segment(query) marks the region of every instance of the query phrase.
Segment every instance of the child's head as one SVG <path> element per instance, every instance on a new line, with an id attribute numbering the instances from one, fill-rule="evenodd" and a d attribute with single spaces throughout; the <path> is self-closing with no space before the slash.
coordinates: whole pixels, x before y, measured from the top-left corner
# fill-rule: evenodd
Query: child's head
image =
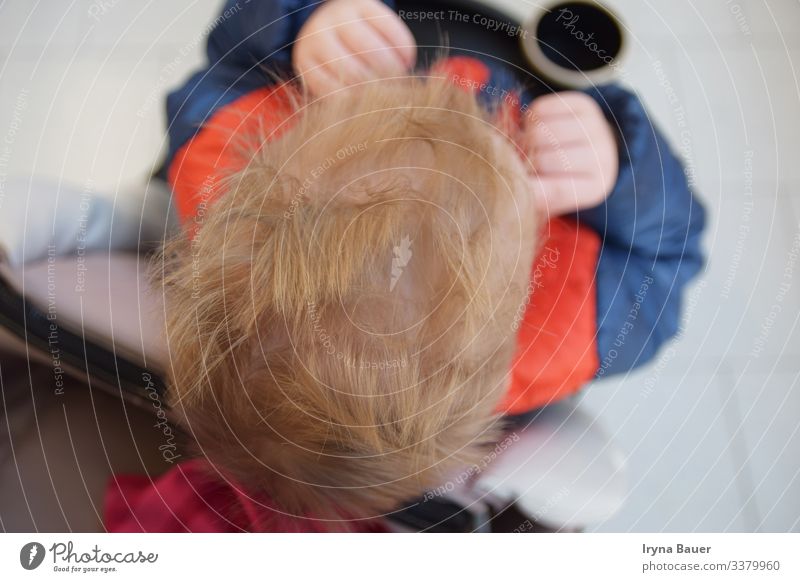
<path id="1" fill-rule="evenodd" d="M 178 243 L 170 250 L 166 286 L 173 405 L 205 456 L 249 487 L 265 492 L 288 511 L 361 517 L 392 509 L 481 460 L 499 433 L 496 407 L 506 388 L 515 341 L 515 322 L 526 299 L 538 220 L 527 184 L 524 165 L 498 120 L 479 106 L 474 95 L 439 79 L 364 84 L 314 102 L 300 100 L 290 130 L 250 151 L 248 167 L 228 180 L 225 194 L 208 209 L 195 243 Z"/>

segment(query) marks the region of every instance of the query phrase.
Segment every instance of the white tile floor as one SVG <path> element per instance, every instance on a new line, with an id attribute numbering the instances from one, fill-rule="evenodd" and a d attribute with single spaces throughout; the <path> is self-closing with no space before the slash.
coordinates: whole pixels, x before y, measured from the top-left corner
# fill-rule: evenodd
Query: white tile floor
<path id="1" fill-rule="evenodd" d="M 654 117 L 696 172 L 696 188 L 712 213 L 705 244 L 712 258 L 702 280 L 690 291 L 695 305 L 686 316 L 682 337 L 661 354 L 658 362 L 630 376 L 598 383 L 582 395 L 582 405 L 594 411 L 627 455 L 631 474 L 630 494 L 622 511 L 595 529 L 599 531 L 800 531 L 800 435 L 797 430 L 800 413 L 800 333 L 797 328 L 800 311 L 800 197 L 800 71 L 800 3 L 796 0 L 718 0 L 658 2 L 651 0 L 607 0 L 624 18 L 632 40 L 625 78 L 648 105 Z M 0 0 L 0 137 L 8 146 L 0 162 L 0 179 L 15 173 L 35 173 L 81 184 L 89 180 L 109 193 L 150 173 L 163 145 L 162 95 L 201 61 L 202 31 L 220 5 L 216 0 L 186 2 L 59 0 Z M 533 3 L 522 0 L 493 0 L 522 17 Z M 680 107 L 685 113 L 688 125 L 680 127 Z M 751 162 L 752 184 L 744 175 Z"/>

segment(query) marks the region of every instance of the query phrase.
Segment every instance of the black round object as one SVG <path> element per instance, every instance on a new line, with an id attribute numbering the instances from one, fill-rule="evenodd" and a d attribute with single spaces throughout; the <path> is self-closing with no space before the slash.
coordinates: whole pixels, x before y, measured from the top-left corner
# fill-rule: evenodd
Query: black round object
<path id="1" fill-rule="evenodd" d="M 424 69 L 433 61 L 446 54 L 471 56 L 496 63 L 512 75 L 519 86 L 529 91 L 532 96 L 552 91 L 553 87 L 546 87 L 537 74 L 531 67 L 521 47 L 520 36 L 531 33 L 525 31 L 520 21 L 501 10 L 475 0 L 396 0 L 396 9 L 400 17 L 410 29 L 418 44 L 418 68 Z"/>
<path id="2" fill-rule="evenodd" d="M 616 58 L 622 47 L 622 33 L 616 20 L 602 8 L 586 2 L 565 2 L 556 5 L 539 21 L 536 32 L 537 41 L 543 54 L 554 63 L 563 68 L 584 71 L 592 71 L 606 66 L 609 59 Z"/>

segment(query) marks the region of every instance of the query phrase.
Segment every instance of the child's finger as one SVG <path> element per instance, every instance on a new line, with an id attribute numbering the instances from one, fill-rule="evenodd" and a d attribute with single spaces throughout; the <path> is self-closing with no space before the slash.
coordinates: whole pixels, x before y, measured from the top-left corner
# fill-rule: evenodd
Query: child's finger
<path id="1" fill-rule="evenodd" d="M 298 70 L 311 92 L 317 94 L 331 92 L 339 88 L 375 78 L 377 73 L 342 44 L 337 38 L 326 39 L 324 51 L 313 51 L 298 58 Z"/>
<path id="2" fill-rule="evenodd" d="M 546 207 L 548 215 L 553 216 L 571 212 L 578 208 L 586 206 L 586 193 L 594 191 L 597 187 L 593 180 L 582 176 L 573 174 L 557 176 L 545 176 L 538 174 L 531 177 L 534 190 L 540 197 Z"/>
<path id="3" fill-rule="evenodd" d="M 582 144 L 578 145 L 570 145 L 538 150 L 531 157 L 534 167 L 538 173 L 547 174 L 563 174 L 567 173 L 596 174 L 601 170 L 601 164 L 598 154 L 590 144 Z"/>
<path id="4" fill-rule="evenodd" d="M 348 84 L 357 82 L 372 78 L 374 76 L 364 63 L 357 58 L 354 58 L 351 52 L 342 43 L 337 37 L 333 36 L 329 39 L 326 39 L 322 49 L 319 54 L 314 55 L 314 60 L 327 69 L 328 74 L 340 80 L 342 84 Z"/>
<path id="5" fill-rule="evenodd" d="M 388 45 L 394 47 L 403 62 L 405 69 L 409 69 L 414 66 L 416 59 L 416 41 L 408 26 L 399 18 L 397 14 L 385 5 L 379 2 L 363 4 L 359 14 L 372 26 Z"/>
<path id="6" fill-rule="evenodd" d="M 387 45 L 385 40 L 375 29 L 368 25 L 358 26 L 358 30 L 339 35 L 340 42 L 355 56 L 363 62 L 376 73 L 381 74 L 402 73 L 408 69 L 403 57 L 394 46 Z"/>
<path id="7" fill-rule="evenodd" d="M 345 86 L 358 82 L 360 80 L 343 76 L 342 72 L 347 66 L 347 64 L 342 65 L 341 63 L 335 67 L 331 66 L 331 62 L 320 63 L 315 60 L 310 60 L 308 68 L 302 73 L 303 81 L 311 93 L 318 96 L 326 94 L 337 90 Z"/>
<path id="8" fill-rule="evenodd" d="M 599 107 L 595 101 L 586 94 L 575 91 L 567 91 L 563 92 L 553 93 L 536 98 L 532 103 L 529 110 L 529 115 L 534 118 L 545 119 L 556 117 L 581 117 L 587 114 L 599 111 Z"/>
<path id="9" fill-rule="evenodd" d="M 303 83 L 311 94 L 315 96 L 320 96 L 331 92 L 339 88 L 341 84 L 327 73 L 324 68 L 325 67 L 317 66 L 306 71 L 302 74 Z"/>
<path id="10" fill-rule="evenodd" d="M 590 140 L 592 129 L 588 124 L 582 124 L 573 119 L 559 117 L 547 120 L 532 119 L 527 122 L 524 131 L 527 145 L 534 150 L 584 143 Z"/>

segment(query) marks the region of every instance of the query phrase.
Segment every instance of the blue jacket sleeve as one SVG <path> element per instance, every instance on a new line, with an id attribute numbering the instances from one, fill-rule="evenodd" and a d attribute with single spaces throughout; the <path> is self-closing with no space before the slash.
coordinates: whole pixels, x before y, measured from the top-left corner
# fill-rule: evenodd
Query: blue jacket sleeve
<path id="1" fill-rule="evenodd" d="M 689 281 L 703 268 L 704 261 L 700 240 L 705 221 L 705 211 L 692 192 L 682 165 L 652 122 L 637 97 L 616 85 L 591 89 L 589 93 L 601 106 L 612 125 L 618 128 L 620 155 L 619 180 L 603 205 L 578 213 L 578 219 L 594 228 L 602 236 L 603 244 L 597 267 L 597 342 L 601 363 L 596 376 L 625 372 L 653 358 L 661 345 L 676 334 L 679 328 L 682 291 Z"/>
<path id="2" fill-rule="evenodd" d="M 290 74 L 292 45 L 300 29 L 321 0 L 226 0 L 226 4 L 218 17 L 211 23 L 207 46 L 208 63 L 203 69 L 193 74 L 184 85 L 169 94 L 166 101 L 169 142 L 166 162 L 161 172 L 163 177 L 177 152 L 203 125 L 216 111 L 245 94 L 273 82 L 275 74 L 284 75 Z"/>

